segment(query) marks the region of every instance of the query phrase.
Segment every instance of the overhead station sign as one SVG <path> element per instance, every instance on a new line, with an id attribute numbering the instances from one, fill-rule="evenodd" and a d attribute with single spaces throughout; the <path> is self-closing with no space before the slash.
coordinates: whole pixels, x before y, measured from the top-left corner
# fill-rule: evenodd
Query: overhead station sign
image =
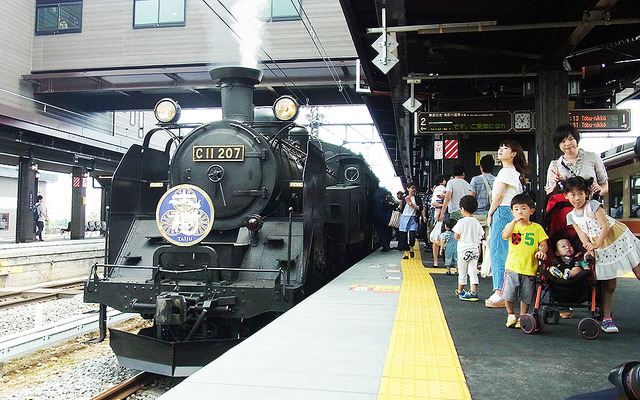
<path id="1" fill-rule="evenodd" d="M 574 109 L 569 111 L 569 121 L 577 130 L 582 132 L 589 131 L 601 132 L 612 131 L 631 131 L 630 116 L 630 110 L 626 109 Z"/>
<path id="2" fill-rule="evenodd" d="M 457 111 L 453 112 L 420 112 L 416 113 L 416 133 L 421 134 L 437 134 L 466 132 L 470 133 L 495 132 L 508 132 L 512 130 L 513 122 L 513 114 L 508 111 L 482 111 L 460 112 Z"/>
<path id="3" fill-rule="evenodd" d="M 514 111 L 498 110 L 496 111 L 467 111 L 419 112 L 415 113 L 415 134 L 475 133 L 524 133 L 533 131 L 534 127 L 533 111 L 528 110 Z M 630 109 L 574 109 L 568 111 L 568 121 L 579 130 L 577 131 L 611 132 L 615 131 L 622 132 L 631 130 L 630 115 Z"/>

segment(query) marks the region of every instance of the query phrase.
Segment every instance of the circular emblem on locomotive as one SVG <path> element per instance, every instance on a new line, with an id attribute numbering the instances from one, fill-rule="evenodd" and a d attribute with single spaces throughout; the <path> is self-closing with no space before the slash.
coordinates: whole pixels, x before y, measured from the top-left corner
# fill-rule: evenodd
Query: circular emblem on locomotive
<path id="1" fill-rule="evenodd" d="M 212 202 L 208 194 L 197 186 L 186 184 L 173 187 L 163 195 L 158 204 L 156 212 L 156 221 L 158 228 L 165 239 L 174 244 L 181 246 L 188 246 L 196 244 L 205 238 L 210 231 L 214 220 L 214 210 Z"/>

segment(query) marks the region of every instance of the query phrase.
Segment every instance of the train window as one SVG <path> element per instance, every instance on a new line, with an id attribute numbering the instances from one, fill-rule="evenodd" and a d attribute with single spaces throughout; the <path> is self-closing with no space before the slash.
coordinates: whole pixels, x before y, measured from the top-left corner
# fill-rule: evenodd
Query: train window
<path id="1" fill-rule="evenodd" d="M 52 34 L 80 32 L 82 23 L 82 1 L 74 0 L 37 0 L 36 5 L 36 35 L 48 35 Z"/>
<path id="2" fill-rule="evenodd" d="M 260 13 L 259 17 L 264 20 L 271 21 L 296 20 L 301 19 L 300 14 L 300 10 L 302 6 L 302 0 L 268 0 L 267 5 Z"/>
<path id="3" fill-rule="evenodd" d="M 134 28 L 164 27 L 169 26 L 185 26 L 185 0 L 134 0 Z"/>
<path id="4" fill-rule="evenodd" d="M 637 174 L 633 176 L 632 175 L 630 185 L 631 197 L 630 201 L 631 213 L 630 218 L 640 218 L 640 174 Z"/>
<path id="5" fill-rule="evenodd" d="M 609 182 L 609 216 L 616 218 L 621 218 L 623 215 L 623 180 L 614 180 Z"/>

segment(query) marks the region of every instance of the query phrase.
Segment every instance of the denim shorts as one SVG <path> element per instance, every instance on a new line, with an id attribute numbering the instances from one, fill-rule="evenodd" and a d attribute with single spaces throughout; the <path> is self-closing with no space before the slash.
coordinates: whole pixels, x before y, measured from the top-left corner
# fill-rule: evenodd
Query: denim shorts
<path id="1" fill-rule="evenodd" d="M 445 260 L 444 265 L 447 266 L 452 266 L 457 265 L 458 258 L 457 253 L 457 251 L 453 251 L 449 252 L 445 250 Z"/>

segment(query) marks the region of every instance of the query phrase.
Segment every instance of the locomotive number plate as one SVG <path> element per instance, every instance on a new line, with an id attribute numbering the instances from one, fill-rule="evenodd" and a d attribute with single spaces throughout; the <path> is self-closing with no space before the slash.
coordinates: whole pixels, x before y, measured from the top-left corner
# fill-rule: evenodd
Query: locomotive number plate
<path id="1" fill-rule="evenodd" d="M 202 161 L 244 161 L 244 145 L 222 146 L 212 145 L 214 146 L 193 146 L 193 161 L 197 162 Z"/>

